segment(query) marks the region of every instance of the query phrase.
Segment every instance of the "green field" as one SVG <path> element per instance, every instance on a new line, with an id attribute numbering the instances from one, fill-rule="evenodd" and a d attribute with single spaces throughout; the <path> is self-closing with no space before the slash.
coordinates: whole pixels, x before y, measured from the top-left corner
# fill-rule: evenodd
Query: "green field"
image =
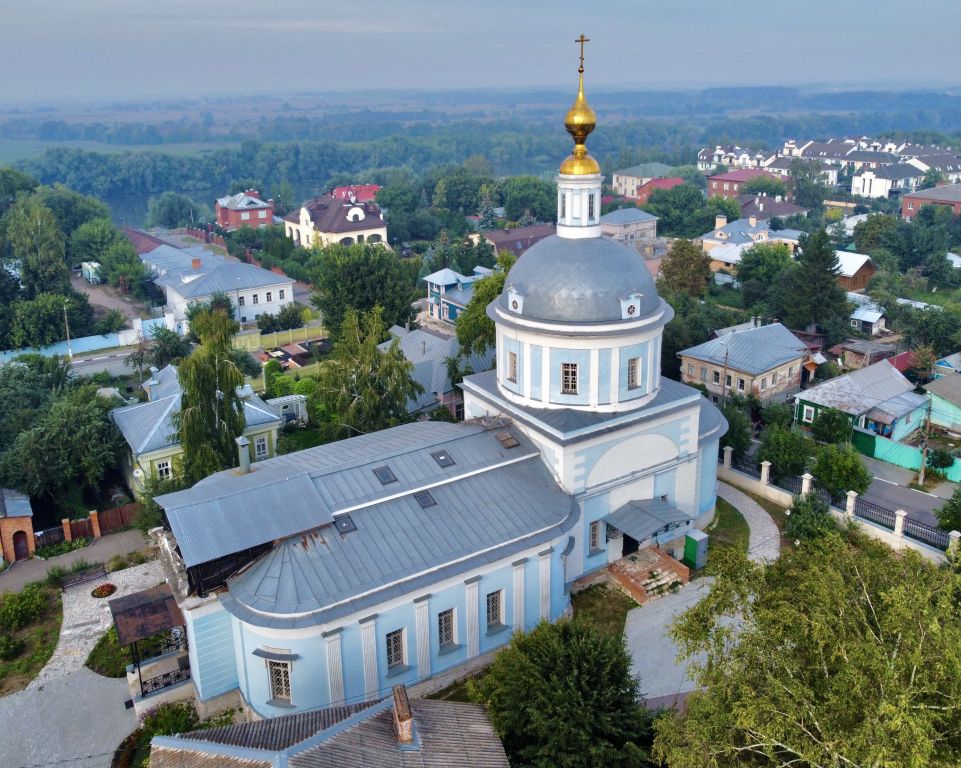
<path id="1" fill-rule="evenodd" d="M 90 141 L 54 141 L 32 140 L 12 140 L 0 139 L 0 165 L 6 165 L 22 160 L 28 160 L 38 157 L 48 149 L 58 147 L 74 148 L 105 153 L 119 153 L 129 151 L 149 151 L 175 155 L 189 155 L 222 148 L 238 146 L 234 143 L 215 144 L 201 143 L 179 143 L 144 145 L 134 145 L 112 144 Z"/>

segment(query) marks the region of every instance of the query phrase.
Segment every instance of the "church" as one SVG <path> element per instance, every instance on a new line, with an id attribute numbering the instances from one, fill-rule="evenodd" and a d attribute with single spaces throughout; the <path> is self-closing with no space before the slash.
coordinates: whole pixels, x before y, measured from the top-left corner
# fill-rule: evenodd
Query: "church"
<path id="1" fill-rule="evenodd" d="M 661 336 L 673 310 L 659 295 L 641 257 L 631 248 L 600 233 L 601 172 L 585 143 L 597 120 L 585 97 L 582 57 L 577 97 L 564 123 L 575 144 L 557 176 L 557 230 L 525 252 L 506 276 L 504 291 L 486 310 L 496 327 L 496 369 L 464 379 L 465 422 L 418 422 L 252 463 L 242 450 L 240 468 L 218 473 L 183 491 L 159 497 L 168 526 L 157 533 L 189 641 L 190 694 L 212 707 L 221 701 L 242 705 L 253 717 L 270 717 L 332 705 L 384 698 L 397 683 L 412 687 L 468 664 L 476 664 L 510 641 L 511 634 L 568 614 L 572 586 L 639 548 L 657 547 L 678 557 L 687 531 L 708 525 L 714 514 L 718 447 L 727 425 L 719 411 L 696 390 L 660 376 Z"/>

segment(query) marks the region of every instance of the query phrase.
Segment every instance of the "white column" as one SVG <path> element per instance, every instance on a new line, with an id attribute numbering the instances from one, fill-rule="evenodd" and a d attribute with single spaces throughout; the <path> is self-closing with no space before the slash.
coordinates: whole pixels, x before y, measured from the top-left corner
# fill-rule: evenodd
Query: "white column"
<path id="1" fill-rule="evenodd" d="M 527 558 L 513 562 L 513 628 L 515 632 L 522 632 L 525 628 L 525 573 Z"/>
<path id="2" fill-rule="evenodd" d="M 612 347 L 610 351 L 611 355 L 610 376 L 611 376 L 610 385 L 610 402 L 613 406 L 619 403 L 620 362 L 620 349 L 616 347 Z"/>
<path id="3" fill-rule="evenodd" d="M 810 493 L 812 484 L 813 476 L 809 473 L 805 472 L 801 477 L 802 481 L 801 495 L 804 496 Z"/>
<path id="4" fill-rule="evenodd" d="M 522 342 L 521 347 L 523 358 L 522 374 L 523 376 L 523 384 L 522 393 L 525 398 L 530 398 L 532 389 L 531 374 L 531 345 L 527 342 Z"/>
<path id="5" fill-rule="evenodd" d="M 589 405 L 593 407 L 597 406 L 599 402 L 599 350 L 596 348 L 591 348 L 589 356 L 589 364 L 590 368 L 589 375 Z"/>
<path id="6" fill-rule="evenodd" d="M 345 699 L 341 645 L 341 627 L 333 630 L 323 633 L 326 644 L 327 670 L 329 693 L 329 700 L 331 705 L 337 705 Z"/>
<path id="7" fill-rule="evenodd" d="M 907 514 L 905 510 L 896 510 L 895 515 L 894 535 L 898 537 L 903 537 L 904 533 L 903 528 L 905 519 Z"/>
<path id="8" fill-rule="evenodd" d="M 468 658 L 475 658 L 479 653 L 479 647 L 478 584 L 480 576 L 465 581 L 466 619 Z"/>
<path id="9" fill-rule="evenodd" d="M 365 692 L 367 698 L 373 698 L 379 690 L 379 679 L 377 659 L 376 636 L 376 614 L 360 621 Z"/>
<path id="10" fill-rule="evenodd" d="M 429 603 L 430 594 L 414 599 L 415 609 L 415 621 L 417 652 L 417 659 L 418 677 L 422 678 L 430 675 L 430 644 Z"/>
<path id="11" fill-rule="evenodd" d="M 948 544 L 947 552 L 952 554 L 952 556 L 958 555 L 961 550 L 961 532 L 953 529 L 949 534 L 949 546 Z"/>
<path id="12" fill-rule="evenodd" d="M 847 492 L 846 511 L 847 516 L 851 518 L 855 517 L 856 501 L 859 494 L 853 490 Z"/>
<path id="13" fill-rule="evenodd" d="M 541 368 L 541 376 L 542 380 L 541 391 L 541 401 L 547 404 L 550 400 L 550 369 L 551 363 L 550 356 L 551 348 L 543 345 L 542 350 L 541 359 L 542 363 Z"/>
<path id="14" fill-rule="evenodd" d="M 549 548 L 539 553 L 540 608 L 540 618 L 550 620 L 551 576 L 551 558 L 552 548 Z"/>
<path id="15" fill-rule="evenodd" d="M 728 445 L 723 447 L 723 466 L 729 469 L 732 465 L 733 447 Z"/>
<path id="16" fill-rule="evenodd" d="M 760 482 L 765 485 L 768 485 L 770 482 L 770 472 L 771 462 L 766 460 L 761 462 L 761 473 Z"/>

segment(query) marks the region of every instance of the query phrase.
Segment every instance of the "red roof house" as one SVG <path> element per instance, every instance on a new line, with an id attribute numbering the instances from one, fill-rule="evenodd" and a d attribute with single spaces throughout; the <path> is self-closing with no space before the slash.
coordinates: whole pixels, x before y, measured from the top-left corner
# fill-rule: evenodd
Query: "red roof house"
<path id="1" fill-rule="evenodd" d="M 647 203 L 651 195 L 655 191 L 661 189 L 671 189 L 684 183 L 684 179 L 677 177 L 672 177 L 668 178 L 663 178 L 653 179 L 637 188 L 635 199 L 642 204 Z"/>
<path id="2" fill-rule="evenodd" d="M 708 177 L 707 197 L 721 197 L 733 199 L 737 199 L 741 193 L 740 190 L 743 185 L 752 180 L 761 177 L 766 177 L 778 182 L 783 183 L 781 178 L 764 170 L 755 168 L 747 168 Z"/>
<path id="3" fill-rule="evenodd" d="M 366 185 L 353 185 L 337 187 L 332 191 L 331 196 L 339 200 L 351 200 L 362 203 L 371 202 L 375 201 L 377 192 L 381 189 L 381 186 L 374 184 Z"/>

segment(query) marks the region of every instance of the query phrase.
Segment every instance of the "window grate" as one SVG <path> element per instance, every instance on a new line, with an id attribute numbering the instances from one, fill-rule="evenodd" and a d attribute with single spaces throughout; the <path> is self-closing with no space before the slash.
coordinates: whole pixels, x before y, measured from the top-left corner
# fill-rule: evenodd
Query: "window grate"
<path id="1" fill-rule="evenodd" d="M 436 505 L 437 502 L 429 491 L 424 491 L 413 494 L 414 498 L 420 506 L 422 508 L 428 508 Z"/>
<path id="2" fill-rule="evenodd" d="M 438 613 L 438 631 L 439 645 L 442 647 L 455 644 L 454 619 L 454 609 L 452 608 Z"/>
<path id="3" fill-rule="evenodd" d="M 635 389 L 639 387 L 639 377 L 638 373 L 639 365 L 639 359 L 635 357 L 628 360 L 627 369 L 627 385 L 628 389 Z"/>
<path id="4" fill-rule="evenodd" d="M 502 615 L 502 608 L 501 591 L 496 591 L 486 595 L 486 613 L 487 625 L 489 629 L 502 623 L 501 619 Z"/>
<path id="5" fill-rule="evenodd" d="M 444 468 L 452 466 L 456 463 L 447 451 L 437 451 L 431 453 L 431 455 L 440 467 Z"/>
<path id="6" fill-rule="evenodd" d="M 385 485 L 398 481 L 392 470 L 387 466 L 382 466 L 373 469 L 374 474 L 381 483 L 381 484 Z"/>
<path id="7" fill-rule="evenodd" d="M 577 394 L 578 388 L 578 372 L 576 363 L 562 363 L 562 394 Z"/>
<path id="8" fill-rule="evenodd" d="M 399 629 L 391 632 L 386 635 L 386 644 L 387 662 L 388 668 L 394 668 L 404 664 L 404 646 L 403 629 Z"/>
<path id="9" fill-rule="evenodd" d="M 268 661 L 269 679 L 272 700 L 281 700 L 289 702 L 291 698 L 290 679 L 290 662 Z"/>

